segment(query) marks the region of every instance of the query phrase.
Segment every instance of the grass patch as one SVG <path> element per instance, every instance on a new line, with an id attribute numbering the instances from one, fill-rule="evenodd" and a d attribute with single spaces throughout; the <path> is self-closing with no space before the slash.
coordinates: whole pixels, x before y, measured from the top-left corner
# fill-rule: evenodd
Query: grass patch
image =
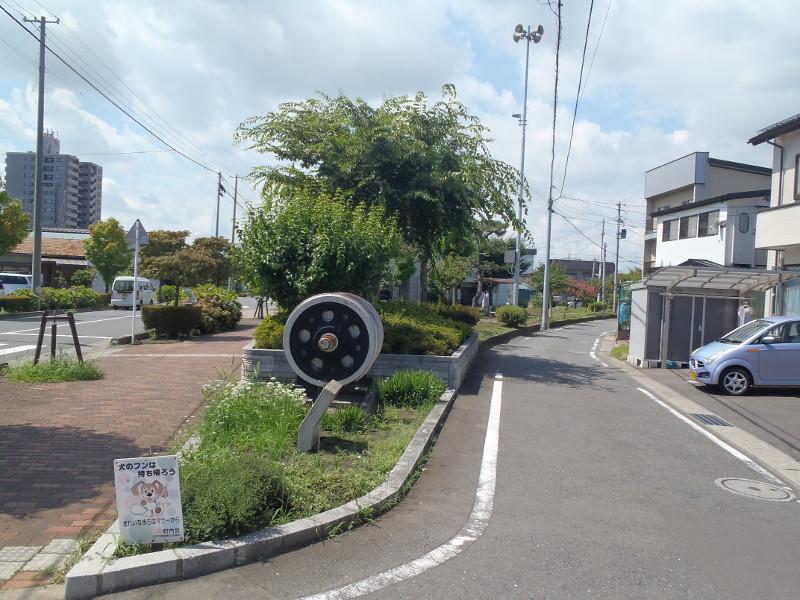
<path id="1" fill-rule="evenodd" d="M 3 374 L 7 376 L 9 380 L 30 383 L 50 383 L 102 379 L 104 374 L 92 361 L 85 361 L 81 363 L 75 360 L 64 357 L 58 357 L 50 361 L 41 361 L 36 365 L 31 361 L 7 368 Z"/>
<path id="2" fill-rule="evenodd" d="M 307 411 L 302 390 L 274 381 L 264 383 L 235 383 L 224 380 L 205 387 L 207 407 L 197 428 L 200 443 L 182 457 L 180 473 L 186 543 L 196 543 L 279 525 L 336 507 L 367 493 L 383 482 L 444 390 L 444 383 L 429 373 L 395 374 L 385 385 L 393 392 L 382 397 L 381 408 L 377 415 L 367 416 L 357 405 L 346 406 L 326 416 L 322 422 L 321 451 L 312 454 L 299 452 L 296 447 L 298 428 Z M 150 551 L 151 545 L 120 545 L 114 556 L 123 557 Z M 371 513 L 356 518 L 356 523 L 370 521 Z"/>
<path id="3" fill-rule="evenodd" d="M 618 344 L 610 351 L 611 356 L 619 360 L 626 361 L 628 356 L 629 350 L 629 345 L 626 341 L 622 343 Z"/>
<path id="4" fill-rule="evenodd" d="M 70 555 L 62 566 L 53 573 L 48 583 L 51 584 L 64 584 L 66 575 L 72 567 L 76 564 L 98 539 L 103 532 L 99 530 L 95 530 L 88 534 L 81 535 L 77 540 L 77 546 Z"/>
<path id="5" fill-rule="evenodd" d="M 503 333 L 516 330 L 516 328 L 508 327 L 501 324 L 494 319 L 483 319 L 475 326 L 475 330 L 479 335 L 479 339 L 484 340 Z"/>

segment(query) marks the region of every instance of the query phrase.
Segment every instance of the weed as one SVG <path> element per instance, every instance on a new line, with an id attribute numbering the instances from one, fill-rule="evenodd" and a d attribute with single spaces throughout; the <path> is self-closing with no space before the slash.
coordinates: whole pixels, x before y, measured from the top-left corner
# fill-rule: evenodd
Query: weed
<path id="1" fill-rule="evenodd" d="M 104 373 L 91 361 L 78 362 L 62 355 L 50 361 L 42 361 L 37 364 L 27 362 L 8 368 L 4 373 L 10 380 L 29 383 L 48 383 L 103 379 Z"/>
<path id="2" fill-rule="evenodd" d="M 82 557 L 97 540 L 103 532 L 96 530 L 83 535 L 77 539 L 77 546 L 70 555 L 62 566 L 53 572 L 51 579 L 49 581 L 50 584 L 63 584 L 67 573 Z"/>
<path id="3" fill-rule="evenodd" d="M 446 386 L 440 378 L 428 371 L 397 371 L 390 377 L 378 382 L 378 400 L 381 405 L 386 405 L 416 407 L 435 403 L 444 391 Z"/>
<path id="4" fill-rule="evenodd" d="M 610 352 L 611 356 L 619 360 L 626 361 L 628 356 L 629 350 L 629 344 L 627 342 L 616 345 Z"/>
<path id="5" fill-rule="evenodd" d="M 367 416 L 359 406 L 355 405 L 348 405 L 337 409 L 333 412 L 327 413 L 323 416 L 322 429 L 337 433 L 347 433 L 364 431 L 367 427 L 369 421 Z"/>

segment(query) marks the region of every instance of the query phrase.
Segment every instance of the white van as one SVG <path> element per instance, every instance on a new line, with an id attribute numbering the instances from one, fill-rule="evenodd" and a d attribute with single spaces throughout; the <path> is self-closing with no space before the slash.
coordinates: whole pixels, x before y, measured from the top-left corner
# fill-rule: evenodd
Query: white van
<path id="1" fill-rule="evenodd" d="M 0 296 L 8 295 L 19 289 L 25 289 L 32 290 L 32 276 L 27 274 L 13 273 L 0 273 Z"/>
<path id="2" fill-rule="evenodd" d="M 133 301 L 134 279 L 132 276 L 116 277 L 112 285 L 111 304 L 114 309 L 121 307 L 131 308 Z M 140 308 L 143 305 L 155 303 L 155 290 L 150 280 L 140 277 L 136 279 L 138 285 L 137 298 L 137 304 Z"/>

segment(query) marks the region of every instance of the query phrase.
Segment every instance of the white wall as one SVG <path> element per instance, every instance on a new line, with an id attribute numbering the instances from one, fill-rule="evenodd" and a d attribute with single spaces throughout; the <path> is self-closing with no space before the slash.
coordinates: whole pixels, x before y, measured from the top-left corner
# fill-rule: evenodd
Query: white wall
<path id="1" fill-rule="evenodd" d="M 638 366 L 637 361 L 642 361 L 645 353 L 647 305 L 647 289 L 644 287 L 631 290 L 631 301 L 630 312 L 631 318 L 629 344 L 629 354 L 628 359 L 630 363 Z"/>
<path id="2" fill-rule="evenodd" d="M 727 233 L 724 228 L 720 227 L 720 231 L 716 236 L 699 237 L 675 240 L 666 242 L 662 241 L 663 233 L 663 221 L 707 212 L 719 208 L 720 212 L 720 221 L 726 220 L 727 210 L 724 206 L 714 204 L 709 206 L 677 212 L 660 218 L 657 231 L 656 263 L 657 267 L 677 265 L 691 258 L 708 260 L 722 264 L 725 262 L 725 237 Z"/>
<path id="3" fill-rule="evenodd" d="M 795 182 L 798 175 L 795 171 L 795 156 L 800 153 L 800 131 L 795 131 L 774 140 L 779 144 L 784 146 L 784 165 L 783 188 L 783 196 L 781 204 L 787 204 L 795 202 L 794 197 Z M 773 162 L 773 168 L 772 191 L 771 206 L 776 206 L 779 204 L 778 200 L 780 161 L 780 150 L 774 147 Z"/>

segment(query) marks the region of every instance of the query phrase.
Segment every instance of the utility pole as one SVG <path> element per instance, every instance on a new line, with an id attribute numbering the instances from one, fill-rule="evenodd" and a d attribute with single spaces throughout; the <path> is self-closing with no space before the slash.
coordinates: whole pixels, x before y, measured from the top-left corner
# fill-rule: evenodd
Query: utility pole
<path id="1" fill-rule="evenodd" d="M 237 205 L 238 189 L 238 173 L 235 177 L 234 195 L 233 210 L 232 227 L 231 236 L 231 246 L 233 247 L 235 244 L 236 216 Z M 233 289 L 233 279 L 232 274 L 229 278 L 229 282 L 228 289 L 231 290 Z"/>
<path id="2" fill-rule="evenodd" d="M 604 304 L 606 299 L 605 294 L 606 266 L 606 245 L 604 241 L 605 229 L 605 218 L 602 222 L 601 237 L 601 278 L 600 301 Z"/>
<path id="3" fill-rule="evenodd" d="M 618 293 L 617 289 L 618 283 L 619 255 L 619 244 L 623 234 L 621 228 L 622 221 L 621 216 L 621 201 L 616 204 L 618 209 L 617 214 L 616 247 L 615 256 L 614 286 L 612 310 L 616 315 L 617 309 L 617 305 Z"/>
<path id="4" fill-rule="evenodd" d="M 220 203 L 222 194 L 224 190 L 222 183 L 222 176 L 221 172 L 218 172 L 218 190 L 216 204 L 216 216 L 215 237 L 219 237 L 219 221 Z"/>
<path id="5" fill-rule="evenodd" d="M 38 22 L 40 27 L 39 43 L 40 41 L 37 123 L 37 149 L 35 167 L 34 200 L 32 225 L 33 229 L 32 281 L 33 293 L 38 297 L 41 291 L 41 260 L 42 220 L 43 209 L 42 200 L 43 159 L 44 149 L 43 145 L 44 123 L 45 48 L 46 24 L 51 23 L 58 24 L 60 20 L 48 21 L 44 16 L 37 19 L 23 18 L 24 22 Z"/>

